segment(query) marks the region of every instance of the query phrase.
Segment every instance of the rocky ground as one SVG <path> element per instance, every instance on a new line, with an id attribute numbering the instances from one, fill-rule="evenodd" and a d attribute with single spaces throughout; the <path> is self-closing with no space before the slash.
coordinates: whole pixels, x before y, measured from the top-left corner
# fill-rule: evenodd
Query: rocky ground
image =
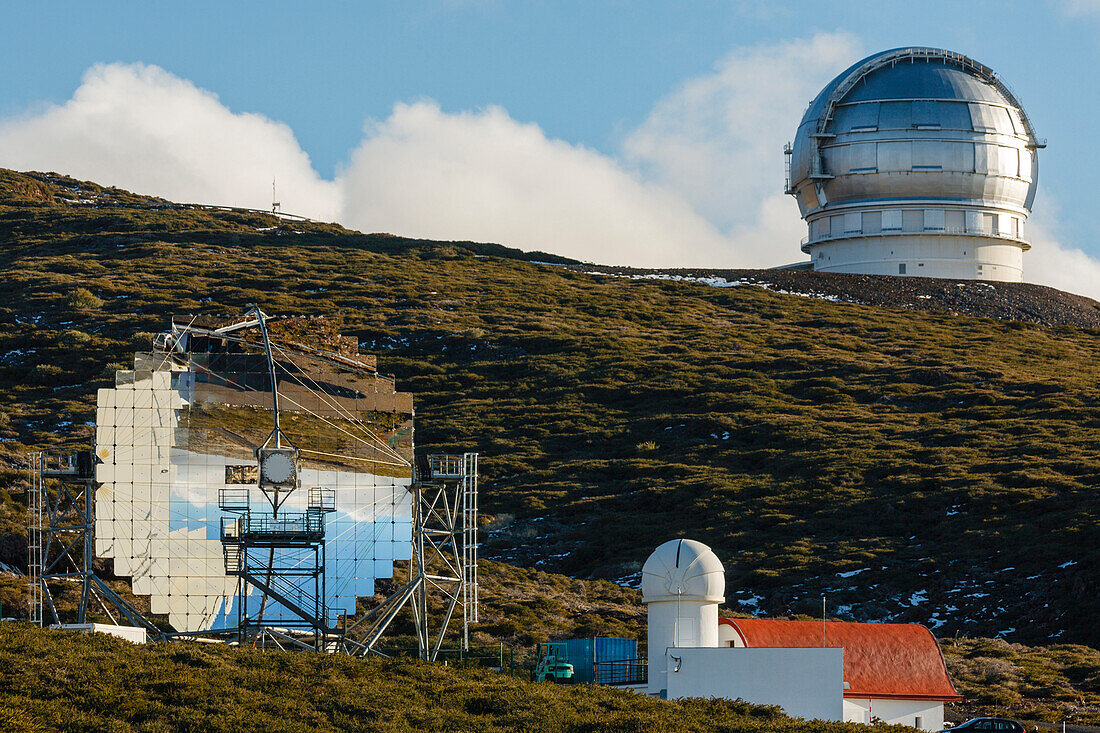
<path id="1" fill-rule="evenodd" d="M 571 266 L 580 271 L 638 278 L 665 278 L 694 280 L 720 286 L 756 285 L 770 290 L 883 307 L 912 310 L 943 311 L 974 316 L 1027 322 L 1050 326 L 1072 326 L 1088 329 L 1100 329 L 1100 301 L 1035 284 L 833 273 L 791 270 L 711 269 L 663 269 L 659 270 L 591 265 Z"/>

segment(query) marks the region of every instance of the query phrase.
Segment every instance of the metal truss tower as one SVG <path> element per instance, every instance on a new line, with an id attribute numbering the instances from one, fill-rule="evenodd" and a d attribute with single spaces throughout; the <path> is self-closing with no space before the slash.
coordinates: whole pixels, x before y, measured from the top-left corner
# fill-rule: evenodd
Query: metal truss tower
<path id="1" fill-rule="evenodd" d="M 221 538 L 223 545 L 226 573 L 238 577 L 237 612 L 237 640 L 239 644 L 259 640 L 261 644 L 270 636 L 302 646 L 301 639 L 294 639 L 284 632 L 290 628 L 312 633 L 314 650 L 323 651 L 330 636 L 338 632 L 328 626 L 325 586 L 325 514 L 335 510 L 335 491 L 314 488 L 309 490 L 309 504 L 306 512 L 255 512 L 250 507 L 247 490 L 223 489 L 220 508 L 233 514 L 222 519 Z M 292 614 L 294 618 L 274 618 L 268 607 L 270 599 Z M 258 599 L 250 593 L 253 587 L 262 594 Z"/>
<path id="2" fill-rule="evenodd" d="M 58 610 L 55 596 L 64 584 L 79 587 L 79 604 L 74 618 L 67 621 L 83 625 L 96 611 L 92 602 L 112 624 L 118 624 L 120 616 L 134 626 L 142 627 L 154 637 L 160 637 L 160 630 L 110 588 L 92 569 L 94 528 L 94 453 L 88 450 L 71 452 L 36 452 L 29 455 L 28 531 L 29 617 L 32 623 L 42 626 L 63 624 L 62 614 Z"/>
<path id="3" fill-rule="evenodd" d="M 459 642 L 462 650 L 469 650 L 469 626 L 478 622 L 478 587 L 477 568 L 478 546 L 478 453 L 467 453 L 459 455 L 428 455 L 417 461 L 414 482 L 410 489 L 413 493 L 413 544 L 409 580 L 406 585 L 346 630 L 350 632 L 361 626 L 353 653 L 375 653 L 375 646 L 402 608 L 411 602 L 421 659 L 435 662 L 443 646 L 447 632 L 457 613 L 461 613 L 462 624 Z M 442 600 L 441 607 L 435 607 L 430 600 Z"/>

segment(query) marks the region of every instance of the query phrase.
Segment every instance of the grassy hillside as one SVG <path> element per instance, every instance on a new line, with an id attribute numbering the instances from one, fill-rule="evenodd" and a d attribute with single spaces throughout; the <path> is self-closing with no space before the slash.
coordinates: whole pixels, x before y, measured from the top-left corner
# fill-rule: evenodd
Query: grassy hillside
<path id="1" fill-rule="evenodd" d="M 958 721 L 981 715 L 1008 716 L 1028 720 L 1054 722 L 1064 719 L 1078 725 L 1100 726 L 1100 651 L 1086 646 L 1063 644 L 1046 647 L 1028 647 L 998 639 L 941 640 L 941 647 L 956 688 L 964 697 L 964 702 L 952 706 L 951 717 Z"/>
<path id="2" fill-rule="evenodd" d="M 237 312 L 256 302 L 272 313 L 341 314 L 344 328 L 417 398 L 420 445 L 482 452 L 483 507 L 498 518 L 484 550 L 493 558 L 580 576 L 630 580 L 655 544 L 680 535 L 711 543 L 727 567 L 730 609 L 773 613 L 814 612 L 824 592 L 836 617 L 926 622 L 940 635 L 1002 633 L 1014 641 L 1100 643 L 1096 619 L 1100 454 L 1100 333 L 829 302 L 745 287 L 718 289 L 690 283 L 600 277 L 524 261 L 506 248 L 356 234 L 332 225 L 280 223 L 268 215 L 188 209 L 122 207 L 124 194 L 105 193 L 98 204 L 71 204 L 73 188 L 5 172 L 0 179 L 0 322 L 0 451 L 13 466 L 26 449 L 89 436 L 93 393 L 175 312 Z M 18 475 L 0 475 L 7 522 L 4 562 L 21 561 Z"/>
<path id="3" fill-rule="evenodd" d="M 475 668 L 449 667 L 404 660 L 356 659 L 318 655 L 263 652 L 197 644 L 135 646 L 103 635 L 85 637 L 0 624 L 0 668 L 5 669 L 0 690 L 0 730 L 37 731 L 309 731 L 434 731 L 490 733 L 498 731 L 541 731 L 561 733 L 693 731 L 842 733 L 868 730 L 864 725 L 794 721 L 771 708 L 730 701 L 663 701 L 592 685 L 562 687 Z"/>

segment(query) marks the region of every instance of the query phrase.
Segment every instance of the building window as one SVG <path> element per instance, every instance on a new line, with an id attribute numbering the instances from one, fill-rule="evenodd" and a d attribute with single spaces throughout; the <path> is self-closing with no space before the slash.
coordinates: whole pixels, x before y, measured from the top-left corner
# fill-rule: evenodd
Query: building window
<path id="1" fill-rule="evenodd" d="M 904 263 L 900 263 L 898 267 L 899 267 L 899 274 L 903 275 L 906 274 L 906 264 Z"/>
<path id="2" fill-rule="evenodd" d="M 882 213 L 882 231 L 901 231 L 903 227 L 903 218 L 901 210 L 884 210 Z"/>
<path id="3" fill-rule="evenodd" d="M 940 209 L 924 210 L 924 230 L 929 231 L 943 231 L 945 228 L 945 211 Z"/>

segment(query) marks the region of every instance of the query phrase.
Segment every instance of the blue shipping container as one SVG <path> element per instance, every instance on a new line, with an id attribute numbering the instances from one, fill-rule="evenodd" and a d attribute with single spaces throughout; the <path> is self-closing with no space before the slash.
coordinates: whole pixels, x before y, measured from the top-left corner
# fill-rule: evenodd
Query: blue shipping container
<path id="1" fill-rule="evenodd" d="M 569 661 L 574 667 L 574 681 L 578 683 L 596 682 L 602 684 L 608 684 L 625 682 L 638 675 L 637 665 L 629 663 L 637 659 L 637 643 L 635 639 L 601 637 L 565 640 L 566 652 Z"/>

